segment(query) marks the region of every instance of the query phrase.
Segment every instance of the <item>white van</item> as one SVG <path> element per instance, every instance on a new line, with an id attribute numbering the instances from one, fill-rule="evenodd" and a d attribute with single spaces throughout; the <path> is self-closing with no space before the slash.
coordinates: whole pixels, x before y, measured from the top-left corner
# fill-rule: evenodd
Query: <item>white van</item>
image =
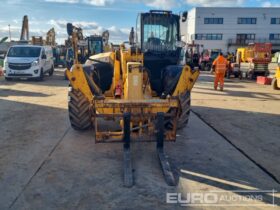
<path id="1" fill-rule="evenodd" d="M 51 77 L 54 71 L 54 64 L 52 48 L 49 46 L 25 45 L 15 45 L 10 47 L 6 56 L 4 60 L 4 75 L 6 80 L 11 80 L 14 78 L 35 78 L 38 80 L 43 80 L 44 74 L 48 73 Z"/>

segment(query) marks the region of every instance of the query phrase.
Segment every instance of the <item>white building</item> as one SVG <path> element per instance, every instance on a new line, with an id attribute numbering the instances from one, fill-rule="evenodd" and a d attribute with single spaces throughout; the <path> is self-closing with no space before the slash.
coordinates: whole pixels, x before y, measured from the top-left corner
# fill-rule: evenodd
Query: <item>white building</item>
<path id="1" fill-rule="evenodd" d="M 189 11 L 187 17 L 186 21 L 181 23 L 181 33 L 183 36 L 183 40 L 189 43 L 201 44 L 204 49 L 220 49 L 224 52 L 234 52 L 238 47 L 245 46 L 249 43 L 256 42 L 269 42 L 273 43 L 273 51 L 280 51 L 280 8 L 224 8 L 220 7 L 216 8 L 212 7 L 197 7 Z"/>

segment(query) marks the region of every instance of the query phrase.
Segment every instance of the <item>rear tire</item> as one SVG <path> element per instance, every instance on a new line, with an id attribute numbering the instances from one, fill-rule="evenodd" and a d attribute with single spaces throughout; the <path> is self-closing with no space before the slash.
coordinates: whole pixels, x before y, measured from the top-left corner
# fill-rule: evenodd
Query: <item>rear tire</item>
<path id="1" fill-rule="evenodd" d="M 69 98 L 68 107 L 69 117 L 72 128 L 76 130 L 86 130 L 90 128 L 91 128 L 92 124 L 91 119 L 91 113 L 89 107 L 90 107 L 90 103 L 89 102 L 86 98 L 81 92 L 70 87 L 69 89 L 70 89 L 68 94 Z"/>
<path id="2" fill-rule="evenodd" d="M 273 78 L 271 85 L 274 91 L 275 90 L 279 90 L 280 89 L 277 85 L 277 79 L 275 78 Z"/>

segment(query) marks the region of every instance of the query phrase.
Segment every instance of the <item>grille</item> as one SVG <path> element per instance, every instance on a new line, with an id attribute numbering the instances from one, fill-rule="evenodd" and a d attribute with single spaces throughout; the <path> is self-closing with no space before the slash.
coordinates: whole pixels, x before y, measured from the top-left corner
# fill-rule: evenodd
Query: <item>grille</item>
<path id="1" fill-rule="evenodd" d="M 30 68 L 31 67 L 31 63 L 24 63 L 26 64 L 20 63 L 9 63 L 9 68 L 13 70 L 26 70 Z"/>

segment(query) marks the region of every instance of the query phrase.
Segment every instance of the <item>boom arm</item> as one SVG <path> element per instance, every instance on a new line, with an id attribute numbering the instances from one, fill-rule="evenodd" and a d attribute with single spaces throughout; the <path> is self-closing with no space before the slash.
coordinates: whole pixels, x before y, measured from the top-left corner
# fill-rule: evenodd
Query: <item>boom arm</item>
<path id="1" fill-rule="evenodd" d="M 82 29 L 78 27 L 73 26 L 72 23 L 67 23 L 67 32 L 69 37 L 71 37 L 72 47 L 73 45 L 74 60 L 74 64 L 78 64 L 79 63 L 78 60 L 78 42 L 79 40 L 83 40 L 83 36 Z"/>
<path id="2" fill-rule="evenodd" d="M 21 33 L 20 40 L 23 41 L 28 41 L 29 39 L 29 27 L 28 20 L 28 16 L 25 15 L 23 18 L 22 28 Z"/>

